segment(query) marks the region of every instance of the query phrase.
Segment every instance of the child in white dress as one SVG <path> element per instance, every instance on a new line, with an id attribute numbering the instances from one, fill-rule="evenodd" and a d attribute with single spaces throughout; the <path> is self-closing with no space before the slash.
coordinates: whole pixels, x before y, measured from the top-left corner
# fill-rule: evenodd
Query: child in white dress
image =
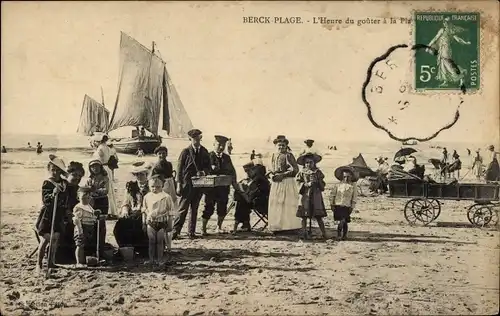
<path id="1" fill-rule="evenodd" d="M 175 215 L 175 209 L 173 201 L 169 194 L 165 193 L 163 190 L 163 182 L 159 176 L 152 176 L 149 181 L 150 192 L 144 196 L 142 212 L 143 214 L 143 228 L 147 233 L 149 241 L 149 261 L 145 264 L 152 264 L 156 262 L 161 265 L 165 263 L 163 256 L 164 252 L 166 233 L 172 231 L 172 219 Z"/>

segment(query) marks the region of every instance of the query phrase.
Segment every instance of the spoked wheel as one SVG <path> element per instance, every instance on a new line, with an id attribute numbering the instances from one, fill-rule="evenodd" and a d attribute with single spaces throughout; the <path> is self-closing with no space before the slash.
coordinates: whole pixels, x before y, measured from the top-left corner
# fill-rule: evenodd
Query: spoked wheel
<path id="1" fill-rule="evenodd" d="M 407 221 L 411 224 L 415 224 L 420 221 L 423 225 L 427 225 L 433 221 L 439 216 L 441 208 L 439 201 L 433 199 L 429 200 L 424 198 L 418 198 L 410 200 L 406 204 L 404 210 L 404 214 Z"/>
<path id="2" fill-rule="evenodd" d="M 484 204 L 475 204 L 468 208 L 467 217 L 470 223 L 478 227 L 483 227 L 487 225 L 492 221 L 493 217 L 492 205 Z"/>

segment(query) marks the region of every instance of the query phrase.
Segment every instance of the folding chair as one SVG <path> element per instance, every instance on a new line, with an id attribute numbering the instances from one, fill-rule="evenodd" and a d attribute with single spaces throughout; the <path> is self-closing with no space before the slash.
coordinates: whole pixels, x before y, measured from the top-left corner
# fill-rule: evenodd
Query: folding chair
<path id="1" fill-rule="evenodd" d="M 266 229 L 268 225 L 268 217 L 266 214 L 262 214 L 258 211 L 256 209 L 252 209 L 253 213 L 257 215 L 258 219 L 254 224 L 252 227 L 252 231 L 260 222 L 263 222 L 264 226 L 263 225 L 262 230 Z"/>

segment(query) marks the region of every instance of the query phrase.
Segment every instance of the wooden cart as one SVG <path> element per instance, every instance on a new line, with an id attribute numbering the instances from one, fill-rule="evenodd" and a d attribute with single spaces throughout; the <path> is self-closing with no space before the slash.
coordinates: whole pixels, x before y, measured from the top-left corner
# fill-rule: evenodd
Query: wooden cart
<path id="1" fill-rule="evenodd" d="M 437 219 L 441 213 L 441 204 L 440 200 L 468 200 L 474 202 L 467 210 L 467 218 L 471 224 L 480 227 L 487 225 L 494 220 L 498 222 L 498 210 L 500 207 L 499 198 L 500 184 L 496 183 L 454 183 L 450 184 L 436 183 L 430 183 L 415 179 L 400 179 L 389 181 L 389 197 L 394 198 L 411 198 L 404 206 L 404 216 L 411 225 L 420 222 L 427 225 Z"/>

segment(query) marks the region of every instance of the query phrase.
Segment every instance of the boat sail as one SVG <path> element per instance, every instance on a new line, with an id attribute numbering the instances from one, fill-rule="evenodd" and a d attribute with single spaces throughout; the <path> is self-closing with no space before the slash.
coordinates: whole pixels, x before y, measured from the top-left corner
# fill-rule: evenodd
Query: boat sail
<path id="1" fill-rule="evenodd" d="M 192 127 L 192 123 L 180 100 L 178 93 L 173 85 L 166 69 L 165 62 L 158 56 L 154 54 L 154 43 L 151 51 L 125 33 L 121 32 L 120 49 L 120 65 L 118 91 L 114 108 L 107 133 L 124 126 L 143 126 L 153 136 L 135 135 L 131 138 L 115 139 L 114 145 L 117 151 L 125 153 L 134 153 L 141 149 L 146 153 L 152 153 L 156 147 L 160 145 L 162 141 L 159 132 L 160 115 L 162 110 L 162 129 L 166 131 L 170 137 L 176 138 L 187 137 L 187 133 Z"/>
<path id="2" fill-rule="evenodd" d="M 103 105 L 86 94 L 84 97 L 80 119 L 78 127 L 77 132 L 78 133 L 88 136 L 92 136 L 97 132 L 104 132 L 108 129 L 109 115 L 110 113 Z"/>

